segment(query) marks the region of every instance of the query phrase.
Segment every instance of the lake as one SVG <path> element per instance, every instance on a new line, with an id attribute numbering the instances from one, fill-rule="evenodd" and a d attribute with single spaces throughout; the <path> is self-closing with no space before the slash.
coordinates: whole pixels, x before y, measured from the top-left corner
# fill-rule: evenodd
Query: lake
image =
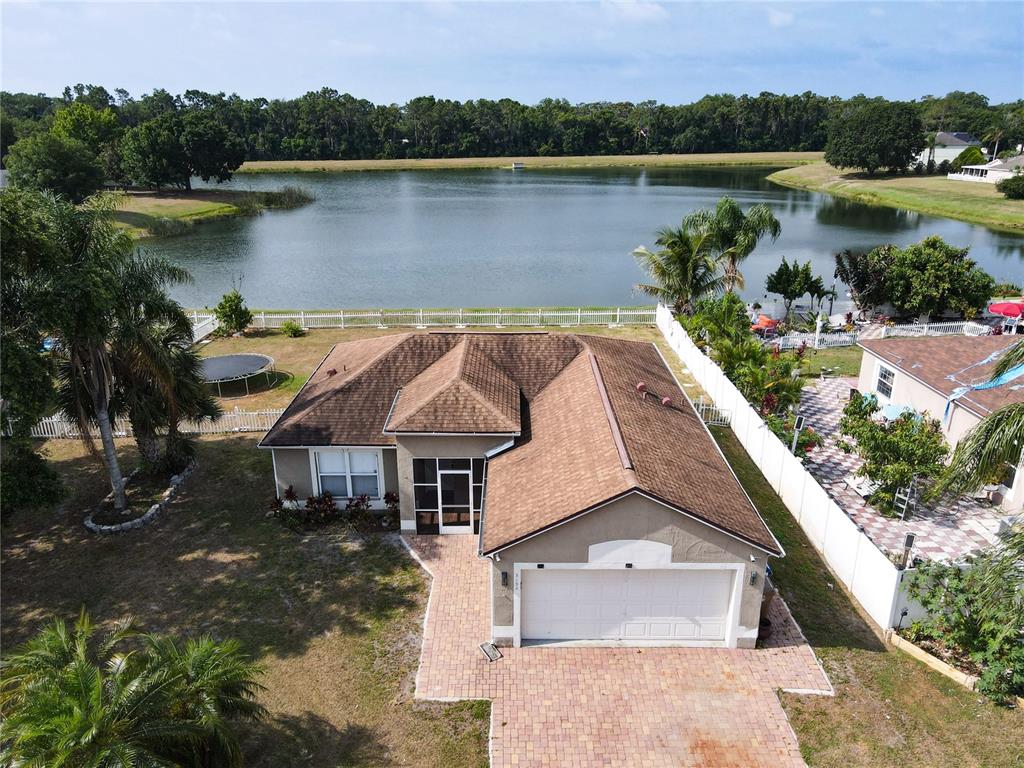
<path id="1" fill-rule="evenodd" d="M 190 269 L 195 283 L 174 289 L 174 296 L 188 307 L 212 306 L 238 279 L 249 306 L 267 308 L 321 308 L 624 305 L 650 302 L 631 287 L 644 277 L 629 253 L 640 243 L 653 248 L 657 228 L 677 224 L 690 210 L 713 206 L 721 196 L 731 195 L 744 206 L 767 202 L 782 224 L 782 236 L 773 243 L 765 240 L 742 266 L 749 300 L 763 296 L 765 276 L 776 268 L 782 256 L 811 264 L 829 285 L 834 269 L 833 254 L 844 249 L 867 250 L 884 243 L 907 245 L 934 233 L 959 247 L 970 246 L 972 257 L 998 280 L 1024 278 L 1024 237 L 961 222 L 841 200 L 822 194 L 785 188 L 765 180 L 771 169 L 720 168 L 377 171 L 359 173 L 238 175 L 227 186 L 238 189 L 276 189 L 290 183 L 315 194 L 317 201 L 303 208 L 198 225 L 192 233 L 172 238 L 143 240 L 143 247 Z"/>

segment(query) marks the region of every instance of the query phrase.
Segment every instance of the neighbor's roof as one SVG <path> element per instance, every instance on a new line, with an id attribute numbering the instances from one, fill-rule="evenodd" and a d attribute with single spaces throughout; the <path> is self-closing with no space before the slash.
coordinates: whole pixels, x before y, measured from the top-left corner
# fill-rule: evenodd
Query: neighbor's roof
<path id="1" fill-rule="evenodd" d="M 495 551 L 627 493 L 638 491 L 776 555 L 782 552 L 653 344 L 585 335 L 552 333 L 444 333 L 396 335 L 336 345 L 262 442 L 264 447 L 395 444 L 394 432 L 501 433 L 516 435 L 513 448 L 489 460 L 482 543 L 484 553 Z M 646 398 L 636 389 L 639 380 L 647 384 Z"/>
<path id="2" fill-rule="evenodd" d="M 941 146 L 976 146 L 980 145 L 978 139 L 971 134 L 966 132 L 947 132 L 941 131 L 936 134 L 936 145 Z"/>
<path id="3" fill-rule="evenodd" d="M 947 397 L 957 388 L 985 382 L 991 378 L 997 359 L 987 361 L 1023 339 L 1019 336 L 1002 335 L 998 336 L 952 336 L 917 338 L 895 338 L 861 341 L 860 346 L 877 357 L 889 363 Z M 957 400 L 957 404 L 982 417 L 1003 406 L 1024 401 L 1024 389 L 1013 389 L 1019 381 L 991 389 L 972 391 Z M 938 417 L 942 414 L 931 414 Z"/>

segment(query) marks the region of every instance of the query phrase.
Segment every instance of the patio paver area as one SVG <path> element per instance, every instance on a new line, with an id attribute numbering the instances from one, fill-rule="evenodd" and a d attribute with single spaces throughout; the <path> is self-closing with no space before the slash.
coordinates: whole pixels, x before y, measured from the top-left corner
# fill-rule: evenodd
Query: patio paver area
<path id="1" fill-rule="evenodd" d="M 834 444 L 838 434 L 838 423 L 850 392 L 857 384 L 856 379 L 838 378 L 817 381 L 804 390 L 799 413 L 806 417 L 808 424 L 823 435 L 826 443 L 807 457 L 805 466 L 830 496 L 882 551 L 901 552 L 907 532 L 916 534 L 913 554 L 930 560 L 951 561 L 968 554 L 986 549 L 995 543 L 1000 518 L 1008 514 L 996 506 L 987 506 L 969 498 L 931 508 L 922 505 L 905 520 L 890 518 L 878 512 L 846 483 L 845 479 L 859 468 L 862 462 L 855 454 L 845 454 Z"/>
<path id="2" fill-rule="evenodd" d="M 759 649 L 545 647 L 503 648 L 504 658 L 490 664 L 476 646 L 489 638 L 488 563 L 475 557 L 475 536 L 405 536 L 404 541 L 433 578 L 415 696 L 424 699 L 491 699 L 491 764 L 496 768 L 512 766 L 632 766 L 638 768 L 693 766 L 720 768 L 727 766 L 803 766 L 797 741 L 774 691 L 780 688 L 810 693 L 832 694 L 831 685 L 781 600 L 775 601 L 771 647 Z"/>

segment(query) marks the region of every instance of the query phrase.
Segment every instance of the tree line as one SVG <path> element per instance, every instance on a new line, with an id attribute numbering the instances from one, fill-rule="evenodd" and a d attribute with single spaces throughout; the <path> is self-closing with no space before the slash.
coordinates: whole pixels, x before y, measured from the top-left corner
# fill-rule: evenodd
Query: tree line
<path id="1" fill-rule="evenodd" d="M 6 158 L 19 142 L 35 141 L 22 147 L 21 154 L 62 154 L 64 166 L 48 173 L 65 177 L 71 160 L 70 174 L 119 182 L 187 187 L 192 175 L 221 180 L 244 160 L 367 159 L 781 151 L 821 151 L 827 146 L 830 124 L 850 120 L 850 111 L 866 105 L 899 104 L 919 119 L 922 131 L 968 131 L 980 136 L 998 126 L 1005 147 L 1024 141 L 1024 101 L 993 105 L 980 93 L 953 92 L 942 97 L 928 96 L 914 102 L 891 102 L 859 96 L 849 99 L 813 94 L 708 95 L 691 104 L 669 105 L 653 101 L 574 103 L 561 99 L 545 99 L 531 106 L 510 99 L 457 101 L 422 95 L 403 104 L 376 104 L 327 87 L 292 99 L 246 98 L 191 89 L 178 96 L 160 88 L 136 98 L 124 90 L 81 84 L 66 88 L 61 96 L 0 92 L 0 153 Z"/>

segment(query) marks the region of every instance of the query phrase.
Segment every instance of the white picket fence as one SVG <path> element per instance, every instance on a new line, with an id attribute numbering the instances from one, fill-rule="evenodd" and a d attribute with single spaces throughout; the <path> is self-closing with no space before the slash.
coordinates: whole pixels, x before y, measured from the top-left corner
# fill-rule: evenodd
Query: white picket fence
<path id="1" fill-rule="evenodd" d="M 769 344 L 778 345 L 781 350 L 797 349 L 803 346 L 816 349 L 851 346 L 855 345 L 859 339 L 855 332 L 818 333 L 811 333 L 798 332 L 788 334 L 784 336 L 769 340 Z"/>
<path id="2" fill-rule="evenodd" d="M 653 307 L 621 307 L 587 308 L 578 307 L 554 309 L 535 308 L 523 309 L 488 308 L 484 309 L 436 309 L 293 311 L 253 310 L 253 326 L 260 328 L 277 328 L 290 319 L 306 329 L 325 328 L 390 327 L 449 327 L 482 326 L 502 327 L 513 326 L 565 326 L 654 324 L 656 315 Z M 211 312 L 204 310 L 189 310 L 197 331 L 215 320 Z"/>
<path id="3" fill-rule="evenodd" d="M 915 337 L 957 335 L 978 336 L 991 334 L 992 330 L 990 326 L 972 321 L 949 321 L 951 322 L 928 323 L 920 323 L 885 326 L 882 331 L 882 338 L 895 337 Z"/>
<path id="4" fill-rule="evenodd" d="M 727 414 L 730 427 L 746 451 L 828 564 L 873 619 L 882 627 L 891 627 L 901 602 L 900 587 L 903 574 L 851 520 L 780 440 L 775 435 L 715 363 L 695 345 L 667 308 L 658 306 L 656 323 L 670 346 L 717 407 Z"/>
<path id="5" fill-rule="evenodd" d="M 181 425 L 181 431 L 188 434 L 221 434 L 243 432 L 266 432 L 283 413 L 283 409 L 274 409 L 258 411 L 243 411 L 236 408 L 232 411 L 226 412 L 218 420 L 195 423 L 186 422 Z M 62 415 L 58 414 L 43 419 L 31 430 L 32 437 L 47 439 L 76 439 L 81 437 L 81 431 L 77 425 Z M 130 423 L 127 419 L 117 419 L 114 425 L 114 434 L 118 437 L 131 437 L 133 433 Z M 99 437 L 99 430 L 93 426 L 89 433 L 94 437 Z"/>

